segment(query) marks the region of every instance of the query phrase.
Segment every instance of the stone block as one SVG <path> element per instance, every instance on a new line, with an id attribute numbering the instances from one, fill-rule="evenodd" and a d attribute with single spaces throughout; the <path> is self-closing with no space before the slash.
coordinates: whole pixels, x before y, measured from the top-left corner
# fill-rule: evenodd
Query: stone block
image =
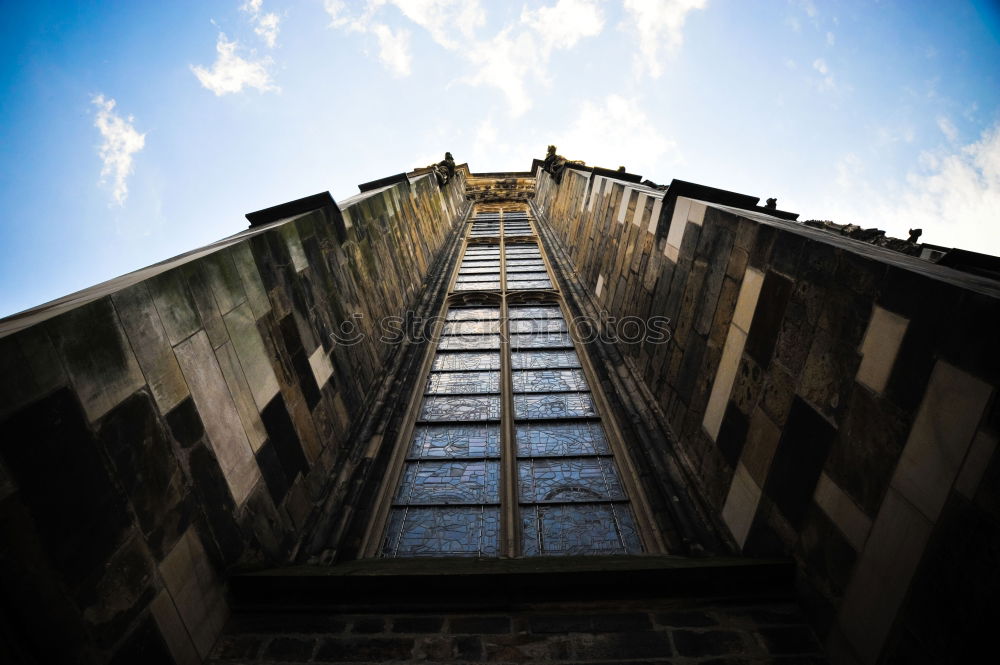
<path id="1" fill-rule="evenodd" d="M 193 400 L 189 396 L 166 415 L 166 421 L 172 436 L 179 443 L 182 448 L 189 448 L 199 441 L 204 434 L 204 427 Z"/>
<path id="2" fill-rule="evenodd" d="M 720 630 L 694 631 L 688 630 L 675 630 L 672 634 L 674 644 L 679 655 L 689 657 L 699 657 L 729 655 L 742 655 L 746 645 L 743 634 L 737 632 Z"/>
<path id="3" fill-rule="evenodd" d="M 35 326 L 15 334 L 0 338 L 0 418 L 69 383 L 61 362 L 42 326 Z"/>
<path id="4" fill-rule="evenodd" d="M 458 634 L 502 634 L 511 632 L 511 622 L 509 617 L 505 616 L 500 616 L 478 617 L 454 617 L 449 619 L 448 624 L 448 632 Z"/>
<path id="5" fill-rule="evenodd" d="M 150 611 L 171 654 L 175 665 L 201 665 L 202 661 L 180 617 L 168 591 L 164 589 L 157 596 L 150 607 Z M 226 658 L 232 652 L 224 649 L 219 655 Z M 249 654 L 243 649 L 241 657 L 257 654 Z"/>
<path id="6" fill-rule="evenodd" d="M 278 383 L 272 364 L 272 358 L 267 352 L 249 305 L 243 304 L 227 314 L 224 319 L 227 330 L 258 409 L 262 410 L 279 391 Z"/>
<path id="7" fill-rule="evenodd" d="M 146 541 L 157 556 L 162 556 L 188 527 L 189 515 L 183 503 L 186 492 L 184 475 L 174 455 L 173 448 L 149 397 L 140 391 L 116 407 L 102 420 L 99 435 L 101 446 L 113 466 L 116 479 L 128 496 Z"/>
<path id="8" fill-rule="evenodd" d="M 156 623 L 151 616 L 147 616 L 120 646 L 109 661 L 109 665 L 131 665 L 135 663 L 141 663 L 145 665 L 176 665 L 165 643 Z"/>
<path id="9" fill-rule="evenodd" d="M 731 397 L 732 403 L 744 414 L 749 416 L 755 408 L 762 389 L 764 374 L 757 363 L 745 354 L 741 359 L 736 375 Z"/>
<path id="10" fill-rule="evenodd" d="M 878 661 L 883 646 L 896 617 L 931 533 L 932 524 L 915 507 L 894 490 L 890 490 L 883 502 L 867 542 L 840 605 L 837 622 L 846 639 L 863 663 L 874 663 Z"/>
<path id="11" fill-rule="evenodd" d="M 183 268 L 177 268 L 160 274 L 145 281 L 156 308 L 170 344 L 175 345 L 189 336 L 202 327 L 192 294 L 189 289 Z"/>
<path id="12" fill-rule="evenodd" d="M 304 454 L 300 440 L 281 395 L 277 395 L 265 408 L 261 415 L 270 443 L 273 447 L 282 469 L 287 483 L 290 488 L 299 473 L 305 475 L 308 471 L 309 465 Z"/>
<path id="13" fill-rule="evenodd" d="M 392 632 L 408 634 L 411 633 L 440 633 L 443 626 L 444 619 L 439 616 L 413 616 L 409 617 L 397 617 L 392 620 Z"/>
<path id="14" fill-rule="evenodd" d="M 751 322 L 756 308 L 764 278 L 764 274 L 758 270 L 748 268 L 744 274 L 732 319 L 732 323 L 745 333 L 750 330 Z"/>
<path id="15" fill-rule="evenodd" d="M 781 435 L 781 431 L 766 414 L 762 409 L 758 408 L 753 413 L 750 420 L 747 436 L 741 459 L 742 464 L 750 475 L 759 486 L 763 486 L 766 480 L 769 469 Z"/>
<path id="16" fill-rule="evenodd" d="M 574 640 L 573 650 L 578 660 L 586 661 L 601 660 L 614 662 L 624 658 L 635 659 L 670 658 L 673 653 L 669 637 L 665 632 L 648 631 L 635 633 L 630 632 L 603 634 Z M 567 660 L 564 656 L 561 660 Z"/>
<path id="17" fill-rule="evenodd" d="M 230 247 L 231 255 L 242 282 L 243 288 L 247 296 L 248 302 L 256 318 L 266 315 L 271 309 L 269 300 L 258 270 L 249 242 L 242 242 Z"/>
<path id="18" fill-rule="evenodd" d="M 131 524 L 126 498 L 117 487 L 103 461 L 97 443 L 73 394 L 68 388 L 64 388 L 16 412 L 4 422 L 0 451 L 23 503 L 34 520 L 34 527 L 52 565 L 61 575 L 69 588 L 74 589 L 107 562 Z"/>
<path id="19" fill-rule="evenodd" d="M 267 434 L 260 417 L 252 391 L 246 377 L 232 341 L 228 341 L 216 349 L 215 353 L 220 367 L 235 404 L 252 449 L 256 453 L 267 439 Z"/>
<path id="20" fill-rule="evenodd" d="M 974 438 L 955 483 L 955 490 L 971 500 L 975 497 L 982 478 L 997 447 L 998 437 L 996 433 L 980 429 Z"/>
<path id="21" fill-rule="evenodd" d="M 184 275 L 199 320 L 206 333 L 213 348 L 218 347 L 229 338 L 207 273 L 207 269 L 202 261 L 186 264 L 183 268 Z"/>
<path id="22" fill-rule="evenodd" d="M 850 497 L 825 474 L 821 472 L 813 498 L 816 503 L 837 527 L 851 545 L 857 551 L 861 551 L 871 529 L 872 521 Z"/>
<path id="23" fill-rule="evenodd" d="M 112 299 L 139 365 L 161 413 L 167 413 L 188 396 L 188 388 L 181 373 L 159 314 L 148 292 L 146 282 L 140 282 L 130 288 L 117 292 Z"/>
<path id="24" fill-rule="evenodd" d="M 319 346 L 309 357 L 309 363 L 318 386 L 323 387 L 333 373 L 333 368 L 326 351 L 323 346 Z"/>
<path id="25" fill-rule="evenodd" d="M 738 464 L 722 512 L 722 517 L 738 545 L 742 547 L 745 543 L 756 513 L 761 496 L 761 489 L 753 479 L 743 464 Z"/>
<path id="26" fill-rule="evenodd" d="M 287 661 L 309 661 L 316 646 L 315 640 L 309 638 L 280 636 L 269 641 L 264 651 L 263 658 L 268 660 L 288 662 Z"/>
<path id="27" fill-rule="evenodd" d="M 308 267 L 308 263 L 295 222 L 290 222 L 284 224 L 279 227 L 278 231 L 286 246 L 295 271 L 299 272 Z"/>
<path id="28" fill-rule="evenodd" d="M 323 663 L 330 662 L 384 662 L 410 659 L 414 646 L 414 640 L 410 638 L 393 637 L 389 638 L 364 638 L 328 637 L 322 640 L 314 656 L 314 661 Z"/>
<path id="29" fill-rule="evenodd" d="M 97 576 L 83 585 L 76 595 L 77 602 L 83 611 L 83 618 L 97 648 L 108 651 L 127 633 L 130 626 L 139 616 L 153 599 L 153 564 L 137 533 L 132 531 L 130 536 L 106 564 Z"/>
<path id="30" fill-rule="evenodd" d="M 207 255 L 200 261 L 204 267 L 204 274 L 213 291 L 220 313 L 224 315 L 238 305 L 246 301 L 246 293 L 243 287 L 242 280 L 229 250 L 222 250 Z"/>
<path id="31" fill-rule="evenodd" d="M 175 347 L 175 352 L 215 454 L 237 505 L 242 505 L 260 477 L 250 444 L 235 405 L 206 334 L 200 331 Z"/>
<path id="32" fill-rule="evenodd" d="M 834 333 L 825 327 L 818 327 L 813 337 L 811 347 L 799 379 L 799 394 L 830 419 L 836 421 L 844 410 L 853 387 L 855 373 L 860 359 L 856 349 Z"/>
<path id="33" fill-rule="evenodd" d="M 159 566 L 160 575 L 200 657 L 207 658 L 213 645 L 221 632 L 229 616 L 229 611 L 224 596 L 222 585 L 212 568 L 203 546 L 195 531 L 192 527 L 186 532 Z"/>
<path id="34" fill-rule="evenodd" d="M 73 386 L 91 422 L 95 422 L 109 410 L 143 385 L 145 380 L 109 298 L 104 298 L 64 313 L 44 324 L 63 361 Z"/>
<path id="35" fill-rule="evenodd" d="M 771 469 L 763 490 L 775 503 L 793 527 L 800 523 L 813 495 L 823 466 L 836 433 L 832 426 L 819 414 L 798 397 L 793 404 L 772 462 Z"/>
<path id="36" fill-rule="evenodd" d="M 892 479 L 891 484 L 901 495 L 911 502 L 932 522 L 936 520 L 952 487 L 993 392 L 992 386 L 979 379 L 940 360 L 936 364 L 924 398 Z"/>
<path id="37" fill-rule="evenodd" d="M 910 424 L 906 414 L 887 401 L 878 397 L 862 386 L 855 384 L 852 388 L 846 411 L 843 416 L 837 439 L 831 449 L 825 469 L 830 478 L 848 493 L 867 515 L 875 517 L 904 445 Z"/>
<path id="38" fill-rule="evenodd" d="M 709 399 L 705 412 L 703 423 L 711 439 L 716 440 L 719 432 L 735 379 L 747 335 L 734 324 L 730 328 L 719 364 L 716 372 Z"/>
<path id="39" fill-rule="evenodd" d="M 742 453 L 746 439 L 749 423 L 748 417 L 737 408 L 731 401 L 727 407 L 717 439 L 717 445 L 727 464 L 731 467 L 735 467 Z"/>
<path id="40" fill-rule="evenodd" d="M 859 382 L 878 393 L 882 393 L 885 389 L 909 321 L 905 318 L 875 305 L 860 348 L 862 357 L 856 377 Z"/>
<path id="41" fill-rule="evenodd" d="M 747 331 L 746 351 L 765 371 L 769 366 L 788 301 L 791 295 L 793 285 L 791 281 L 773 272 L 768 272 L 764 278 L 751 323 Z"/>

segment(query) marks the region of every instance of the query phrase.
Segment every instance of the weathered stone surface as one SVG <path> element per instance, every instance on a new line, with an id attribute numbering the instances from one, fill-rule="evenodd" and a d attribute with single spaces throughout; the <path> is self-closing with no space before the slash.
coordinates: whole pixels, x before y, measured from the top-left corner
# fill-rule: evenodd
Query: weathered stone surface
<path id="1" fill-rule="evenodd" d="M 152 550 L 161 558 L 187 527 L 190 517 L 183 501 L 185 494 L 185 480 L 165 431 L 148 396 L 141 392 L 131 397 L 110 412 L 102 421 L 99 433 L 100 443 L 112 465 L 113 473 L 128 496 L 143 533 Z"/>
<path id="2" fill-rule="evenodd" d="M 798 525 L 804 517 L 821 471 L 836 433 L 832 426 L 807 404 L 797 397 L 793 404 L 771 465 L 764 491 L 775 503 L 793 526 Z"/>
<path id="3" fill-rule="evenodd" d="M 45 326 L 66 368 L 73 386 L 89 418 L 92 423 L 146 382 L 144 378 L 109 298 L 105 298 L 68 312 L 62 316 L 47 322 Z"/>
<path id="4" fill-rule="evenodd" d="M 224 318 L 227 329 L 258 410 L 263 410 L 267 404 L 278 392 L 278 384 L 272 364 L 272 358 L 267 352 L 249 305 L 244 304 L 227 313 Z"/>
<path id="5" fill-rule="evenodd" d="M 117 546 L 130 522 L 126 499 L 113 482 L 79 404 L 69 389 L 63 389 L 17 412 L 3 424 L 4 437 L 0 445 L 0 452 L 19 490 L 18 495 L 33 517 L 35 527 L 53 565 L 62 575 L 67 586 L 74 589 L 101 567 Z"/>
<path id="6" fill-rule="evenodd" d="M 235 350 L 233 343 L 229 341 L 216 349 L 216 355 L 222 372 L 230 391 L 252 449 L 257 452 L 266 440 L 267 434 L 260 417 L 253 394 Z"/>
<path id="7" fill-rule="evenodd" d="M 762 369 L 768 369 L 786 307 L 792 291 L 792 282 L 776 273 L 768 272 L 765 276 L 747 337 L 746 351 Z"/>
<path id="8" fill-rule="evenodd" d="M 194 402 L 203 418 L 203 422 L 210 441 L 237 505 L 244 502 L 260 476 L 251 448 L 234 403 L 206 334 L 199 332 L 176 347 L 177 358 L 191 391 Z"/>

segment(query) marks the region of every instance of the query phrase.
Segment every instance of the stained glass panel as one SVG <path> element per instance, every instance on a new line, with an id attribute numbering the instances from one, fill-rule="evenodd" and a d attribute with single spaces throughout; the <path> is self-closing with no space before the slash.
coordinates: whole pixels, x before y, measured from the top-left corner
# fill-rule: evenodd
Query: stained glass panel
<path id="1" fill-rule="evenodd" d="M 527 333 L 562 332 L 567 330 L 567 323 L 562 319 L 548 318 L 550 319 L 521 319 L 511 320 L 509 324 L 509 329 L 511 333 Z"/>
<path id="2" fill-rule="evenodd" d="M 438 353 L 433 362 L 432 369 L 436 371 L 459 370 L 480 370 L 499 369 L 500 365 L 499 352 L 455 352 L 453 353 Z"/>
<path id="3" fill-rule="evenodd" d="M 535 424 L 518 424 L 515 428 L 515 435 L 517 446 L 517 454 L 524 457 L 539 456 L 561 456 L 599 454 L 610 454 L 609 446 L 601 425 L 597 422 L 583 421 L 572 421 L 568 422 Z"/>
<path id="4" fill-rule="evenodd" d="M 547 280 L 515 281 L 508 280 L 508 288 L 512 290 L 541 289 L 547 289 L 552 288 L 552 284 Z"/>
<path id="5" fill-rule="evenodd" d="M 511 353 L 512 369 L 523 369 L 568 368 L 579 367 L 580 363 L 575 351 L 569 350 L 556 350 L 552 351 L 526 351 Z"/>
<path id="6" fill-rule="evenodd" d="M 508 279 L 525 280 L 548 280 L 548 275 L 545 271 L 537 272 L 514 272 L 508 271 Z"/>
<path id="7" fill-rule="evenodd" d="M 499 457 L 500 429 L 496 424 L 476 426 L 448 425 L 418 425 L 414 430 L 409 456 L 415 458 Z"/>
<path id="8" fill-rule="evenodd" d="M 406 464 L 402 481 L 394 502 L 396 504 L 463 504 L 499 503 L 499 462 L 494 460 L 449 460 L 447 461 L 424 461 L 410 462 Z"/>
<path id="9" fill-rule="evenodd" d="M 597 504 L 575 505 L 561 505 L 522 506 L 522 539 L 524 554 L 529 556 L 546 555 L 588 555 L 637 553 L 641 551 L 641 544 L 633 517 L 628 507 L 622 504 Z"/>
<path id="10" fill-rule="evenodd" d="M 499 372 L 446 372 L 442 373 L 432 372 L 429 377 L 425 390 L 426 393 L 435 394 L 459 394 L 500 393 Z"/>
<path id="11" fill-rule="evenodd" d="M 585 391 L 589 387 L 583 374 L 582 370 L 566 369 L 548 369 L 544 370 L 517 371 L 513 372 L 513 390 L 517 392 L 530 393 L 568 391 Z"/>
<path id="12" fill-rule="evenodd" d="M 561 309 L 557 306 L 514 306 L 509 308 L 508 313 L 510 319 L 545 319 L 562 318 Z"/>
<path id="13" fill-rule="evenodd" d="M 499 545 L 499 507 L 476 507 L 394 508 L 390 513 L 382 556 L 392 557 L 403 556 L 475 556 L 494 557 L 498 555 Z"/>
<path id="14" fill-rule="evenodd" d="M 450 321 L 467 320 L 482 320 L 499 319 L 499 308 L 490 308 L 480 307 L 471 308 L 453 308 L 448 311 L 446 319 Z"/>
<path id="15" fill-rule="evenodd" d="M 528 503 L 555 502 L 579 502 L 624 499 L 625 495 L 612 463 L 608 458 L 585 457 L 577 458 L 535 459 L 518 461 L 519 491 L 520 501 Z"/>
<path id="16" fill-rule="evenodd" d="M 442 350 L 450 350 L 499 349 L 500 343 L 499 335 L 445 335 L 441 337 L 438 348 Z"/>
<path id="17" fill-rule="evenodd" d="M 536 334 L 510 334 L 510 340 L 511 348 L 516 349 L 566 347 L 571 347 L 572 343 L 568 333 L 538 333 Z"/>
<path id="18" fill-rule="evenodd" d="M 554 394 L 522 394 L 514 395 L 514 416 L 518 419 L 536 419 L 582 417 L 596 416 L 597 412 L 589 393 L 556 393 Z"/>
<path id="19" fill-rule="evenodd" d="M 498 420 L 500 416 L 500 396 L 425 396 L 419 416 L 422 421 L 469 421 Z"/>
<path id="20" fill-rule="evenodd" d="M 473 283 L 460 283 L 455 286 L 455 291 L 495 291 L 500 289 L 500 282 L 475 282 Z"/>
<path id="21" fill-rule="evenodd" d="M 499 321 L 492 321 L 465 321 L 449 322 L 445 324 L 442 330 L 443 334 L 458 334 L 463 335 L 489 333 L 500 333 L 500 325 Z"/>

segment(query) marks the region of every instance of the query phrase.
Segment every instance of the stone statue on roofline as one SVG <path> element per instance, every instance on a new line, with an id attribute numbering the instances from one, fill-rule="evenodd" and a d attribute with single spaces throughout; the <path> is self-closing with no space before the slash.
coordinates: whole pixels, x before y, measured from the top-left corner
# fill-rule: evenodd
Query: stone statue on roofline
<path id="1" fill-rule="evenodd" d="M 562 156 L 556 153 L 557 147 L 549 144 L 546 156 L 542 163 L 542 169 L 551 175 L 556 184 L 560 184 L 565 167 L 570 164 L 584 165 L 583 160 L 567 160 Z"/>
<path id="2" fill-rule="evenodd" d="M 430 166 L 431 167 L 439 185 L 443 187 L 454 177 L 455 171 L 455 162 L 451 153 L 446 151 L 444 160 Z"/>

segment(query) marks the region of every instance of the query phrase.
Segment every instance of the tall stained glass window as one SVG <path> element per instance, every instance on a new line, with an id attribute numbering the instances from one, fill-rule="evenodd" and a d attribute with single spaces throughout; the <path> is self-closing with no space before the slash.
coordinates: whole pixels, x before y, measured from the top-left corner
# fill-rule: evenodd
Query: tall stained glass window
<path id="1" fill-rule="evenodd" d="M 560 306 L 560 300 L 526 208 L 479 209 L 468 226 L 462 259 L 451 289 L 464 305 L 453 304 L 446 312 L 391 503 L 378 555 L 385 557 L 462 556 L 476 557 L 638 553 L 644 550 L 630 500 L 590 386 Z"/>

